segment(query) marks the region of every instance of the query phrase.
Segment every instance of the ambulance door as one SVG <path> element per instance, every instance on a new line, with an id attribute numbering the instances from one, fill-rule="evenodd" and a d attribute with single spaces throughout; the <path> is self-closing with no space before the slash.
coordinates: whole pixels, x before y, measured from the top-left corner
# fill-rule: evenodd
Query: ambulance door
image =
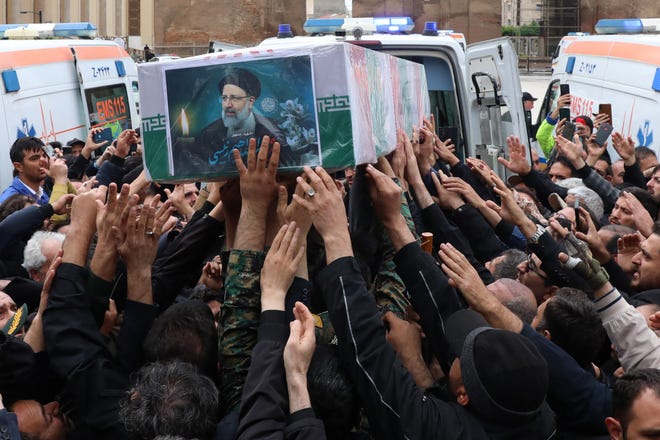
<path id="1" fill-rule="evenodd" d="M 125 129 L 133 128 L 136 114 L 131 81 L 126 74 L 126 67 L 121 57 L 121 48 L 113 46 L 77 46 L 72 48 L 80 81 L 81 96 L 89 127 L 99 127 L 110 128 L 114 139 Z"/>
<path id="2" fill-rule="evenodd" d="M 468 45 L 466 66 L 467 71 L 469 134 L 470 146 L 475 149 L 474 153 L 489 164 L 499 175 L 505 176 L 505 169 L 497 162 L 497 157 L 506 154 L 506 139 L 510 134 L 519 137 L 525 144 L 529 145 L 527 129 L 522 101 L 522 94 L 518 70 L 518 58 L 513 46 L 508 38 L 499 38 L 474 44 Z"/>

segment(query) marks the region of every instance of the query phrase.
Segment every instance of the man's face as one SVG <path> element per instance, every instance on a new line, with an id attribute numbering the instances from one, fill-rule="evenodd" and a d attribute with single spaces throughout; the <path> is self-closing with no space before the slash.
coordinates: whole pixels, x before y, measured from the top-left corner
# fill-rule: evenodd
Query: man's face
<path id="1" fill-rule="evenodd" d="M 596 161 L 596 162 L 593 166 L 594 170 L 602 177 L 607 180 L 610 181 L 612 180 L 611 176 L 607 176 L 607 172 L 609 165 L 605 160 L 600 159 Z"/>
<path id="2" fill-rule="evenodd" d="M 0 291 L 0 328 L 4 327 L 11 318 L 13 317 L 17 310 L 17 306 L 12 298 L 4 292 Z"/>
<path id="3" fill-rule="evenodd" d="M 658 439 L 660 436 L 660 399 L 652 389 L 645 388 L 634 401 L 628 413 L 628 424 L 623 428 L 619 422 L 615 425 L 610 423 L 611 417 L 606 422 L 610 434 L 610 438 L 617 440 L 647 440 Z"/>
<path id="4" fill-rule="evenodd" d="M 653 174 L 653 175 L 647 183 L 647 189 L 649 193 L 653 196 L 656 202 L 660 202 L 660 169 Z"/>
<path id="5" fill-rule="evenodd" d="M 81 143 L 77 143 L 70 146 L 70 154 L 75 157 L 79 156 L 81 151 L 84 146 L 85 145 Z"/>
<path id="6" fill-rule="evenodd" d="M 620 160 L 612 163 L 612 168 L 613 176 L 611 181 L 612 185 L 616 185 L 620 184 L 624 182 L 624 173 L 625 175 L 624 161 Z"/>
<path id="7" fill-rule="evenodd" d="M 20 177 L 24 182 L 29 183 L 38 184 L 45 179 L 49 165 L 48 157 L 43 149 L 40 148 L 36 150 L 25 150 L 22 162 L 13 162 L 15 168 L 18 172 Z"/>
<path id="8" fill-rule="evenodd" d="M 538 304 L 542 303 L 548 293 L 548 287 L 545 282 L 547 278 L 546 273 L 541 270 L 540 267 L 541 262 L 535 254 L 531 254 L 531 256 L 526 260 L 522 262 L 517 266 L 518 274 L 517 280 L 529 288 L 533 292 Z"/>
<path id="9" fill-rule="evenodd" d="M 536 330 L 541 322 L 543 321 L 544 315 L 547 305 L 553 298 L 549 298 L 539 305 L 537 309 L 537 313 L 532 321 L 531 326 L 532 328 Z"/>
<path id="10" fill-rule="evenodd" d="M 620 225 L 627 226 L 635 228 L 635 223 L 633 215 L 628 203 L 627 199 L 624 197 L 619 197 L 617 200 L 609 218 L 610 223 Z"/>
<path id="11" fill-rule="evenodd" d="M 576 134 L 580 137 L 582 138 L 591 136 L 592 132 L 590 128 L 585 124 L 579 123 L 581 122 L 577 122 L 575 123 L 576 127 Z"/>
<path id="12" fill-rule="evenodd" d="M 570 178 L 572 174 L 571 169 L 565 165 L 559 162 L 555 162 L 551 167 L 548 174 L 552 182 L 556 183 L 557 182 Z"/>
<path id="13" fill-rule="evenodd" d="M 645 171 L 658 165 L 658 161 L 656 157 L 650 154 L 649 155 L 639 160 L 639 166 L 642 171 Z"/>
<path id="14" fill-rule="evenodd" d="M 533 109 L 534 105 L 534 101 L 532 100 L 527 100 L 523 102 L 524 104 L 524 110 L 526 111 L 530 111 Z"/>
<path id="15" fill-rule="evenodd" d="M 632 277 L 631 284 L 636 291 L 640 291 L 657 288 L 660 288 L 660 235 L 652 234 L 646 240 L 641 243 L 641 250 L 633 257 L 632 262 L 636 269 Z"/>
<path id="16" fill-rule="evenodd" d="M 52 262 L 57 256 L 58 253 L 62 247 L 62 242 L 54 239 L 47 239 L 43 241 L 41 248 L 42 253 L 46 258 L 46 260 L 42 266 L 37 270 L 30 269 L 30 276 L 34 281 L 39 282 L 43 282 L 45 279 L 49 268 Z"/>
<path id="17" fill-rule="evenodd" d="M 245 90 L 233 84 L 226 84 L 223 88 L 221 99 L 222 101 L 222 116 L 223 122 L 227 128 L 232 128 L 241 127 L 250 114 L 254 101 L 254 97 L 248 96 Z"/>
<path id="18" fill-rule="evenodd" d="M 194 183 L 188 183 L 184 184 L 183 188 L 184 192 L 184 197 L 186 201 L 191 207 L 194 205 L 198 198 L 199 191 Z"/>
<path id="19" fill-rule="evenodd" d="M 42 440 L 64 440 L 66 437 L 66 426 L 63 415 L 60 412 L 59 403 L 53 402 L 43 405 L 34 400 L 21 400 L 14 403 L 10 410 L 16 414 L 18 421 L 19 431 L 29 434 Z"/>

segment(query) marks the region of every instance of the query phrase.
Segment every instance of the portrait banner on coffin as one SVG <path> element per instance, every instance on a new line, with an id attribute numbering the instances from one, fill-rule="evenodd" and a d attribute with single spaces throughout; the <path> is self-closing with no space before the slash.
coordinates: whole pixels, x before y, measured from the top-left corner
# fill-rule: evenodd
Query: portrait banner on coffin
<path id="1" fill-rule="evenodd" d="M 322 165 L 315 104 L 312 61 L 309 55 L 262 59 L 212 65 L 164 69 L 164 82 L 167 110 L 168 174 L 177 178 L 199 178 L 235 175 L 237 171 L 232 150 L 237 149 L 246 162 L 249 139 L 255 137 L 258 147 L 264 137 L 269 136 L 271 145 L 278 141 L 280 145 L 280 171 L 299 170 L 304 166 Z"/>

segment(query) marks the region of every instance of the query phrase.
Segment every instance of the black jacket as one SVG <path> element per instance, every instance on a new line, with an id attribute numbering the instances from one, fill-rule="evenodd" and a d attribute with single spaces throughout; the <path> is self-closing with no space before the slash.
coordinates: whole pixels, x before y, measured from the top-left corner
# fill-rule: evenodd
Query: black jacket
<path id="1" fill-rule="evenodd" d="M 326 438 L 322 422 L 316 418 L 311 408 L 301 410 L 289 416 L 288 394 L 283 359 L 283 353 L 288 337 L 289 329 L 285 311 L 264 311 L 260 318 L 258 341 L 252 352 L 252 360 L 241 400 L 240 421 L 237 440 L 258 439 L 307 439 L 322 440 Z"/>
<path id="2" fill-rule="evenodd" d="M 373 297 L 368 292 L 354 258 L 345 257 L 332 262 L 319 274 L 319 281 L 339 342 L 340 349 L 347 363 L 348 370 L 367 412 L 374 437 L 380 439 L 457 439 L 472 440 L 500 438 L 518 439 L 545 439 L 549 437 L 537 434 L 537 423 L 533 422 L 522 426 L 510 427 L 491 426 L 487 428 L 472 412 L 454 402 L 446 402 L 417 387 L 409 373 L 398 360 L 394 350 L 385 340 L 385 330 Z"/>

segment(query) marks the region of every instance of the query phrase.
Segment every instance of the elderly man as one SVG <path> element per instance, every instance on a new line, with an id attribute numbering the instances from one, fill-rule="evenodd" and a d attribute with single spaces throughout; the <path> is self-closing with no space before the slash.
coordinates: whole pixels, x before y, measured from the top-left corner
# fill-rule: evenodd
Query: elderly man
<path id="1" fill-rule="evenodd" d="M 280 165 L 287 165 L 293 163 L 293 155 L 285 137 L 275 122 L 254 112 L 254 106 L 261 93 L 261 84 L 258 78 L 251 72 L 245 69 L 237 68 L 228 68 L 218 84 L 219 100 L 222 106 L 222 113 L 221 117 L 204 128 L 194 148 L 177 148 L 176 141 L 174 146 L 175 154 L 175 168 L 178 173 L 188 173 L 195 174 L 234 166 L 232 155 L 233 149 L 238 148 L 244 158 L 247 154 L 248 139 L 254 136 L 259 144 L 264 136 L 269 136 L 271 145 L 275 142 L 279 142 L 281 147 L 280 154 Z"/>

